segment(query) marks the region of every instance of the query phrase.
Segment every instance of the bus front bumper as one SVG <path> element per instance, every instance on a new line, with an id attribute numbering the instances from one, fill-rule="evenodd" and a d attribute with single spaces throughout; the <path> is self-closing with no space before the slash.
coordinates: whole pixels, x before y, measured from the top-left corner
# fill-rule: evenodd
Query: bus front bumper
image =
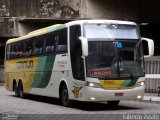
<path id="1" fill-rule="evenodd" d="M 84 90 L 83 92 L 84 94 L 82 102 L 83 101 L 107 101 L 122 100 L 134 100 L 139 99 L 137 100 L 142 100 L 144 95 L 144 90 L 145 86 L 140 86 L 142 87 L 136 87 L 131 89 L 117 90 L 108 90 L 100 88 L 85 87 L 83 90 Z"/>

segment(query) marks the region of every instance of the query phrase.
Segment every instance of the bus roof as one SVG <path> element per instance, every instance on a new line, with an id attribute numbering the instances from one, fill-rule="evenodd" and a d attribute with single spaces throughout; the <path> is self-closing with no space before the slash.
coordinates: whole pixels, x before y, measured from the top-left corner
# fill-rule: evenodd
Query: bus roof
<path id="1" fill-rule="evenodd" d="M 81 25 L 85 23 L 100 23 L 113 24 L 117 24 L 136 25 L 136 23 L 127 21 L 111 20 L 100 20 L 96 19 L 98 20 L 78 20 L 69 22 L 65 24 L 61 24 L 51 25 L 51 26 L 36 30 L 29 33 L 28 34 L 21 37 L 10 39 L 8 40 L 6 44 L 22 40 L 36 36 L 44 34 L 50 32 L 60 29 L 73 25 Z"/>
<path id="2" fill-rule="evenodd" d="M 91 23 L 100 23 L 113 24 L 122 24 L 126 25 L 124 24 L 129 25 L 136 25 L 136 23 L 134 22 L 127 21 L 113 20 L 108 20 L 99 19 L 95 20 L 79 20 L 73 21 L 66 23 L 66 26 L 69 26 L 77 24 Z"/>
<path id="3" fill-rule="evenodd" d="M 54 25 L 40 29 L 33 31 L 29 33 L 28 34 L 17 38 L 9 39 L 6 44 L 18 41 L 22 40 L 36 36 L 51 32 L 59 29 L 65 28 L 65 25 L 63 24 L 57 24 L 55 25 Z"/>

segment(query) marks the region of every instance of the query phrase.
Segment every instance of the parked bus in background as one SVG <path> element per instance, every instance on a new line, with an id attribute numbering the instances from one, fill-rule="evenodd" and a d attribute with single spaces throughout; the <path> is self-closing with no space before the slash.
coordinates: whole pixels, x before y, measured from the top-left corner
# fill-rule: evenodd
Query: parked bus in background
<path id="1" fill-rule="evenodd" d="M 63 24 L 53 25 L 30 33 L 21 37 L 8 40 L 6 44 L 5 65 L 5 75 L 6 89 L 10 91 L 14 91 L 16 96 L 23 98 L 25 94 L 32 94 L 60 98 L 64 106 L 68 106 L 72 105 L 73 101 L 107 101 L 111 105 L 118 105 L 121 100 L 125 100 L 142 99 L 144 94 L 145 82 L 144 57 L 142 43 L 142 41 L 136 24 L 132 22 L 109 20 L 78 20 Z M 149 52 L 151 50 L 149 46 Z"/>

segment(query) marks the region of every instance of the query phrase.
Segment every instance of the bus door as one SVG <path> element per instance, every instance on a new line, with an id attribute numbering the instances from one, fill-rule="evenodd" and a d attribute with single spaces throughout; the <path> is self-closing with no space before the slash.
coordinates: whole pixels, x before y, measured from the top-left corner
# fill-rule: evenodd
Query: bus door
<path id="1" fill-rule="evenodd" d="M 82 57 L 82 53 L 81 40 L 80 42 L 79 38 L 81 35 L 81 29 L 80 25 L 73 25 L 75 26 L 71 26 L 70 29 L 70 53 L 71 63 L 73 78 L 73 83 L 78 86 L 80 85 L 80 86 L 84 84 L 85 79 L 84 70 L 85 69 L 84 66 L 84 62 Z"/>

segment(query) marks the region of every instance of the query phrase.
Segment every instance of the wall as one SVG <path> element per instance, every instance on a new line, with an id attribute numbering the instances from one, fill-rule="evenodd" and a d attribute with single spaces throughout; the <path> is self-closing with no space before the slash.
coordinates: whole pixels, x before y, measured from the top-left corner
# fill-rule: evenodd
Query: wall
<path id="1" fill-rule="evenodd" d="M 0 37 L 14 37 L 15 36 L 14 23 L 13 18 L 0 18 Z"/>
<path id="2" fill-rule="evenodd" d="M 140 18 L 142 22 L 149 22 L 147 23 L 152 22 L 153 23 L 154 22 L 155 23 L 160 22 L 160 14 L 159 16 L 160 6 L 159 8 L 160 3 L 159 0 L 140 0 L 140 4 L 141 12 L 140 10 L 141 16 Z"/>
<path id="3" fill-rule="evenodd" d="M 138 1 L 136 0 L 128 0 L 130 1 L 126 0 L 87 0 L 86 2 L 87 16 L 88 18 L 92 18 L 99 19 L 99 18 L 104 19 L 110 19 L 127 20 L 134 21 L 138 22 L 139 20 L 139 16 L 140 18 L 139 14 Z M 134 8 L 136 7 L 137 9 Z"/>
<path id="4" fill-rule="evenodd" d="M 79 9 L 81 5 L 81 0 L 1 0 L 0 3 L 0 16 L 13 17 L 25 17 L 42 18 L 46 17 L 61 18 L 75 18 L 79 17 Z"/>
<path id="5" fill-rule="evenodd" d="M 3 36 L 11 36 L 9 37 L 16 36 L 14 37 L 19 36 L 26 34 L 28 31 L 33 30 L 32 26 L 29 26 L 19 23 L 19 18 L 28 19 L 43 19 L 41 18 L 48 19 L 72 19 L 70 20 L 79 19 L 110 19 L 127 20 L 139 22 L 139 9 L 137 0 L 106 0 L 1 0 L 0 3 L 0 26 L 2 29 L 0 33 L 0 37 Z M 31 20 L 27 22 L 32 22 Z M 134 8 L 136 7 L 137 9 Z"/>
<path id="6" fill-rule="evenodd" d="M 43 23 L 38 24 L 34 24 L 38 26 L 27 24 L 31 22 L 32 24 L 32 20 L 29 21 L 25 23 L 20 23 L 19 21 L 21 18 L 26 19 L 71 19 L 82 19 L 79 17 L 83 17 L 84 16 L 80 16 L 80 11 L 82 4 L 82 0 L 1 0 L 0 3 L 0 26 L 1 30 L 0 33 L 0 37 L 15 37 L 23 35 L 35 29 L 38 29 L 40 25 Z M 37 23 L 39 22 L 37 21 L 36 21 Z M 48 25 L 47 23 L 46 27 Z"/>

